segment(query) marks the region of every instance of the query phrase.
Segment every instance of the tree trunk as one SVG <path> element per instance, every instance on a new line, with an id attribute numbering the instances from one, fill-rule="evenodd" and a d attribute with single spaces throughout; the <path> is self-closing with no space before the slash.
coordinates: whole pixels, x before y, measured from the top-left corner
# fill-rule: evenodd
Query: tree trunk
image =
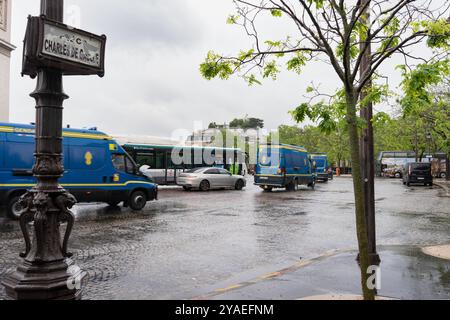
<path id="1" fill-rule="evenodd" d="M 446 180 L 449 181 L 450 181 L 450 154 L 447 154 L 446 163 Z"/>
<path id="2" fill-rule="evenodd" d="M 367 226 L 364 208 L 364 190 L 362 182 L 362 171 L 360 157 L 359 134 L 357 125 L 356 108 L 356 98 L 354 93 L 347 93 L 347 116 L 351 158 L 354 190 L 355 202 L 356 226 L 359 251 L 359 259 L 361 275 L 361 284 L 364 297 L 365 300 L 375 300 L 375 291 L 369 289 L 368 284 L 369 277 L 368 270 L 370 265 L 369 260 Z"/>

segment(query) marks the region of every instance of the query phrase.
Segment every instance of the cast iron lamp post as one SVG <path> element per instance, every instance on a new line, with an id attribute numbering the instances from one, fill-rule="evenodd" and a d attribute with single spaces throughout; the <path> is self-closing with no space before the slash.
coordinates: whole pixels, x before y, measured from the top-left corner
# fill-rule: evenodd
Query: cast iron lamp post
<path id="1" fill-rule="evenodd" d="M 37 185 L 20 199 L 23 210 L 20 221 L 26 244 L 26 251 L 20 255 L 24 259 L 15 272 L 8 276 L 3 282 L 8 296 L 12 299 L 31 299 L 35 300 L 48 299 L 81 299 L 81 284 L 83 277 L 81 270 L 73 267 L 73 261 L 69 259 L 71 255 L 67 251 L 68 242 L 74 221 L 73 215 L 69 210 L 76 202 L 75 198 L 59 185 L 58 180 L 64 173 L 62 162 L 62 139 L 63 101 L 69 97 L 63 92 L 62 77 L 62 71 L 44 67 L 37 70 L 37 88 L 31 95 L 36 101 L 36 143 L 35 164 L 33 168 L 33 173 L 37 180 Z M 41 14 L 54 21 L 63 22 L 64 0 L 41 0 Z M 61 239 L 60 224 L 67 222 L 65 234 Z M 33 240 L 31 242 L 28 229 L 33 221 Z"/>

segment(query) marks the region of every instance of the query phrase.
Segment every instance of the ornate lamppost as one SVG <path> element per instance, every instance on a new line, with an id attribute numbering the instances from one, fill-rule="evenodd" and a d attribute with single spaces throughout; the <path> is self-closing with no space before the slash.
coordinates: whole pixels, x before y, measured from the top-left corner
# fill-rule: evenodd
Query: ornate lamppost
<path id="1" fill-rule="evenodd" d="M 63 101 L 68 98 L 63 89 L 63 75 L 81 75 L 96 74 L 104 76 L 104 52 L 106 37 L 100 37 L 63 25 L 64 0 L 41 0 L 41 17 L 29 17 L 29 21 L 24 46 L 24 58 L 23 73 L 37 79 L 37 88 L 31 95 L 36 101 L 36 124 L 35 135 L 36 141 L 35 162 L 33 173 L 37 181 L 36 186 L 21 198 L 22 214 L 19 221 L 25 239 L 26 249 L 21 255 L 23 259 L 16 271 L 6 277 L 3 282 L 8 297 L 19 300 L 28 299 L 38 300 L 51 299 L 80 299 L 82 291 L 81 285 L 84 277 L 81 269 L 74 267 L 71 255 L 67 250 L 69 238 L 74 224 L 74 216 L 70 210 L 77 200 L 59 185 L 58 180 L 64 173 L 62 162 L 63 152 L 62 141 Z M 62 223 L 68 223 L 63 237 L 60 228 Z M 29 234 L 29 227 L 33 225 L 33 241 Z"/>

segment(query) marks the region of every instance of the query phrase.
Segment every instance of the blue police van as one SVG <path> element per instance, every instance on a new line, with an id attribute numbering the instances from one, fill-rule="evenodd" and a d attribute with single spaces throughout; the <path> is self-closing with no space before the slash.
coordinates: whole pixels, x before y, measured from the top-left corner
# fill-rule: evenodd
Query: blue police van
<path id="1" fill-rule="evenodd" d="M 111 137 L 94 129 L 88 130 L 63 129 L 63 147 L 64 157 L 63 162 L 65 171 L 64 175 L 60 180 L 60 184 L 74 195 L 78 202 L 102 202 L 115 206 L 122 202 L 125 206 L 137 211 L 142 210 L 148 201 L 157 200 L 158 186 L 147 177 L 140 173 L 134 161 Z M 35 127 L 31 125 L 0 123 L 0 206 L 6 207 L 9 216 L 16 220 L 20 214 L 20 208 L 18 203 L 19 197 L 36 184 L 32 171 L 34 163 L 35 141 Z"/>
<path id="2" fill-rule="evenodd" d="M 319 181 L 328 182 L 328 181 L 333 179 L 333 174 L 330 168 L 330 167 L 327 154 L 311 154 L 311 158 L 316 167 L 317 180 Z"/>
<path id="3" fill-rule="evenodd" d="M 285 188 L 289 191 L 297 191 L 300 185 L 306 185 L 314 189 L 316 181 L 315 169 L 306 149 L 302 147 L 283 144 L 275 145 L 268 144 L 259 146 L 258 153 L 255 177 L 255 185 L 259 186 L 264 190 L 269 192 L 276 188 Z"/>

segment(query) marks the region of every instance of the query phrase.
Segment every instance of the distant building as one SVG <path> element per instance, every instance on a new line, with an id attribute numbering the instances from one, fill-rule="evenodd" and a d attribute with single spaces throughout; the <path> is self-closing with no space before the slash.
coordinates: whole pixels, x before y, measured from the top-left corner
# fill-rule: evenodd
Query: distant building
<path id="1" fill-rule="evenodd" d="M 0 0 L 0 121 L 5 122 L 9 122 L 9 106 L 10 84 L 10 62 L 11 52 L 16 48 L 10 43 L 11 39 L 11 0 Z"/>
<path id="2" fill-rule="evenodd" d="M 217 140 L 220 135 L 224 132 L 236 136 L 240 137 L 243 142 L 256 145 L 260 141 L 264 141 L 261 139 L 266 139 L 268 135 L 263 133 L 261 130 L 251 129 L 246 130 L 230 128 L 226 125 L 217 129 L 213 128 L 197 131 L 187 138 L 186 145 L 195 146 L 202 146 L 206 147 L 211 146 L 217 146 L 218 141 Z M 226 139 L 226 137 L 222 137 L 222 139 Z M 223 142 L 220 144 L 223 145 Z"/>

